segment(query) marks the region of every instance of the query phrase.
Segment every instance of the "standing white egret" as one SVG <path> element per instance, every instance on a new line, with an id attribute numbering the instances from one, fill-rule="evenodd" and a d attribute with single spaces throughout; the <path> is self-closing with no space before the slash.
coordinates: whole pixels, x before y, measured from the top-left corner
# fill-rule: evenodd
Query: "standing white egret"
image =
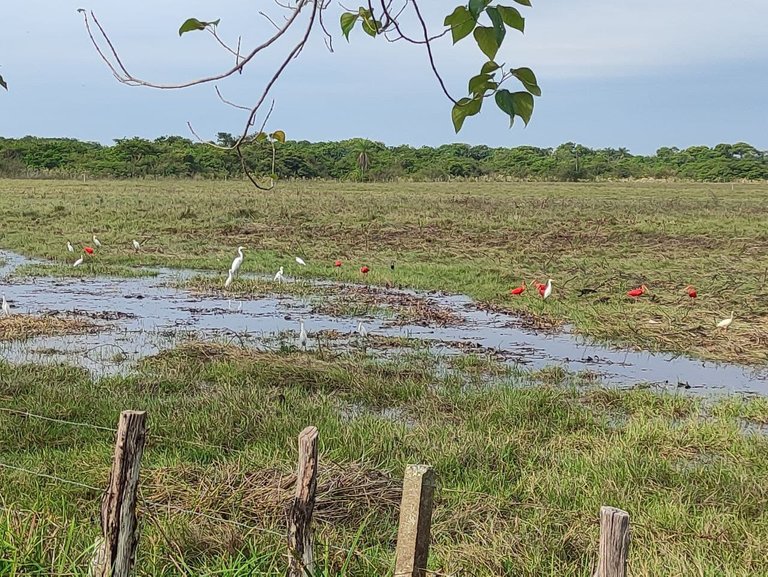
<path id="1" fill-rule="evenodd" d="M 70 241 L 67 241 L 67 250 L 70 252 L 74 252 L 74 248 Z"/>
<path id="2" fill-rule="evenodd" d="M 95 246 L 100 247 L 101 247 L 101 243 L 94 234 L 92 237 L 92 240 Z"/>
<path id="3" fill-rule="evenodd" d="M 9 305 L 6 300 L 5 295 L 3 295 L 2 300 L 2 311 L 5 316 L 11 315 L 10 314 L 10 309 Z"/>
<path id="4" fill-rule="evenodd" d="M 725 330 L 731 325 L 734 319 L 734 311 L 732 311 L 730 317 L 722 320 L 717 323 L 717 328 L 721 328 Z"/>
<path id="5" fill-rule="evenodd" d="M 232 284 L 233 280 L 233 274 L 231 270 L 228 272 L 228 276 L 224 284 L 224 287 L 227 288 Z"/>
<path id="6" fill-rule="evenodd" d="M 73 267 L 76 267 L 82 264 L 84 260 L 84 256 L 85 255 L 81 256 L 73 263 Z"/>
<path id="7" fill-rule="evenodd" d="M 359 320 L 356 331 L 360 336 L 360 337 L 364 339 L 366 338 L 368 334 L 366 329 L 361 320 L 360 322 Z"/>
<path id="8" fill-rule="evenodd" d="M 306 266 L 306 265 L 305 261 L 301 258 L 297 256 L 296 258 L 295 256 L 295 260 L 299 265 Z"/>
<path id="9" fill-rule="evenodd" d="M 241 246 L 237 248 L 238 255 L 232 262 L 230 269 L 231 275 L 236 275 L 243 262 L 244 258 L 243 249 L 246 248 Z"/>
<path id="10" fill-rule="evenodd" d="M 306 351 L 307 347 L 307 332 L 306 332 L 303 319 L 300 319 L 300 327 L 299 342 L 302 349 Z"/>
<path id="11" fill-rule="evenodd" d="M 277 272 L 274 277 L 274 282 L 283 282 L 284 278 L 284 268 L 282 265 Z"/>
<path id="12" fill-rule="evenodd" d="M 137 251 L 139 251 L 140 247 L 140 243 L 136 240 L 134 239 L 132 242 L 134 250 Z"/>
<path id="13" fill-rule="evenodd" d="M 545 288 L 543 294 L 542 292 L 543 299 L 546 299 L 551 295 L 552 291 L 552 279 L 548 279 L 547 284 Z"/>

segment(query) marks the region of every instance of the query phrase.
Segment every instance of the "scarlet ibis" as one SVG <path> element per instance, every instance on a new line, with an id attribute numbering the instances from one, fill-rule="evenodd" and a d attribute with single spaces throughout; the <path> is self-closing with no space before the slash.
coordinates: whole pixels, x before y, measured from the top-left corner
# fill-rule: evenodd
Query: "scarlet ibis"
<path id="1" fill-rule="evenodd" d="M 134 239 L 132 242 L 134 250 L 137 251 L 140 249 L 140 243 L 136 240 Z"/>
<path id="2" fill-rule="evenodd" d="M 636 298 L 642 295 L 646 292 L 647 288 L 644 284 L 639 287 L 631 290 L 626 293 L 627 295 L 628 296 L 632 298 Z"/>
<path id="3" fill-rule="evenodd" d="M 101 243 L 94 234 L 92 237 L 93 242 L 95 246 L 100 247 L 101 247 Z"/>
<path id="4" fill-rule="evenodd" d="M 360 272 L 364 274 L 367 274 L 369 271 L 370 270 L 368 266 L 364 265 L 360 268 Z"/>
<path id="5" fill-rule="evenodd" d="M 230 269 L 229 269 L 232 276 L 236 275 L 243 262 L 244 258 L 243 251 L 244 247 L 240 246 L 237 251 L 239 255 L 233 259 Z"/>
<path id="6" fill-rule="evenodd" d="M 299 339 L 300 345 L 305 351 L 307 347 L 307 332 L 306 332 L 303 319 L 300 319 L 300 332 Z"/>
<path id="7" fill-rule="evenodd" d="M 509 295 L 519 295 L 523 293 L 526 289 L 527 288 L 525 282 L 526 281 L 523 281 L 521 286 L 514 288 L 510 289 L 509 293 L 511 294 Z"/>
<path id="8" fill-rule="evenodd" d="M 9 305 L 6 300 L 5 295 L 3 295 L 2 300 L 2 311 L 5 316 L 11 315 L 10 314 L 10 309 Z"/>
<path id="9" fill-rule="evenodd" d="M 274 282 L 282 282 L 283 280 L 284 269 L 282 265 L 277 272 L 274 277 Z"/>
<path id="10" fill-rule="evenodd" d="M 342 266 L 342 261 L 338 259 L 334 261 L 334 267 L 338 267 L 337 268 Z"/>
<path id="11" fill-rule="evenodd" d="M 547 299 L 551 294 L 552 292 L 552 279 L 548 279 L 546 286 L 542 294 L 543 299 Z"/>
<path id="12" fill-rule="evenodd" d="M 84 260 L 84 256 L 82 256 L 76 260 L 73 264 L 73 267 L 76 267 L 82 264 Z"/>
<path id="13" fill-rule="evenodd" d="M 92 247 L 86 246 L 85 248 L 84 246 L 84 250 L 88 255 L 92 255 L 94 253 L 94 249 Z"/>
<path id="14" fill-rule="evenodd" d="M 70 252 L 74 252 L 74 248 L 70 241 L 67 241 L 67 250 Z"/>
<path id="15" fill-rule="evenodd" d="M 301 258 L 297 256 L 296 258 L 295 256 L 295 260 L 299 265 L 306 266 L 306 265 L 305 261 Z"/>
<path id="16" fill-rule="evenodd" d="M 734 311 L 732 311 L 730 317 L 722 320 L 717 323 L 717 328 L 721 328 L 725 330 L 731 325 L 734 319 Z"/>
<path id="17" fill-rule="evenodd" d="M 224 287 L 227 288 L 232 284 L 233 280 L 233 274 L 231 270 L 229 271 L 228 272 L 228 276 L 224 284 Z"/>
<path id="18" fill-rule="evenodd" d="M 356 331 L 360 336 L 363 339 L 367 337 L 367 331 L 365 327 L 362 322 L 363 321 L 359 321 L 357 327 Z"/>
<path id="19" fill-rule="evenodd" d="M 687 291 L 688 296 L 692 299 L 696 299 L 697 297 L 697 293 L 696 289 L 692 286 L 688 285 L 685 290 Z"/>

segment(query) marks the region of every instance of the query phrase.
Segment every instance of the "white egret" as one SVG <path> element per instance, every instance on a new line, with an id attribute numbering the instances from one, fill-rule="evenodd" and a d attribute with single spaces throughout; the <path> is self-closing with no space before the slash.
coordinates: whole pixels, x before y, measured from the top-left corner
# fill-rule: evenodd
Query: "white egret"
<path id="1" fill-rule="evenodd" d="M 100 247 L 101 247 L 101 243 L 94 234 L 92 237 L 92 240 L 95 246 Z"/>
<path id="2" fill-rule="evenodd" d="M 303 319 L 300 319 L 300 327 L 299 342 L 302 349 L 307 350 L 307 332 L 306 332 Z"/>
<path id="3" fill-rule="evenodd" d="M 295 260 L 299 265 L 306 266 L 306 265 L 305 261 L 301 258 L 297 256 L 296 258 L 295 256 Z"/>
<path id="4" fill-rule="evenodd" d="M 548 279 L 547 284 L 542 295 L 544 300 L 545 299 L 546 299 L 551 295 L 552 291 L 552 279 Z"/>
<path id="5" fill-rule="evenodd" d="M 2 300 L 2 311 L 5 316 L 11 315 L 10 314 L 10 308 L 8 303 L 6 300 L 5 295 L 3 295 Z"/>
<path id="6" fill-rule="evenodd" d="M 233 280 L 233 274 L 231 270 L 228 272 L 228 276 L 224 284 L 224 287 L 227 288 L 232 284 Z"/>
<path id="7" fill-rule="evenodd" d="M 67 250 L 70 252 L 74 252 L 74 248 L 70 241 L 67 241 Z"/>
<path id="8" fill-rule="evenodd" d="M 244 258 L 243 249 L 246 248 L 241 246 L 237 248 L 238 255 L 232 262 L 230 269 L 231 275 L 236 275 L 243 262 Z"/>
<path id="9" fill-rule="evenodd" d="M 137 251 L 140 249 L 140 243 L 136 240 L 134 239 L 132 242 L 134 250 Z"/>
<path id="10" fill-rule="evenodd" d="M 73 267 L 76 267 L 82 264 L 84 260 L 84 256 L 80 256 L 73 264 Z"/>
<path id="11" fill-rule="evenodd" d="M 284 268 L 282 265 L 277 272 L 274 277 L 274 282 L 282 282 L 284 279 Z"/>
<path id="12" fill-rule="evenodd" d="M 360 336 L 360 337 L 364 339 L 366 338 L 368 334 L 366 329 L 361 320 L 360 322 L 359 320 L 356 331 Z"/>
<path id="13" fill-rule="evenodd" d="M 730 317 L 722 320 L 717 323 L 717 328 L 721 328 L 727 330 L 727 329 L 732 323 L 734 319 L 734 311 L 732 311 Z"/>

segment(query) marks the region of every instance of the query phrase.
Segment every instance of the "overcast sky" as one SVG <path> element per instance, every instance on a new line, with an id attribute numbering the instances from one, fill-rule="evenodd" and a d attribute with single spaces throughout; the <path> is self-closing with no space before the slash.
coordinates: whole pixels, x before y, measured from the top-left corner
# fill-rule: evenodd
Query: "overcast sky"
<path id="1" fill-rule="evenodd" d="M 535 69 L 543 92 L 530 125 L 510 128 L 502 113 L 492 108 L 467 121 L 460 135 L 454 133 L 450 119 L 450 104 L 438 89 L 422 46 L 373 40 L 355 29 L 348 44 L 338 33 L 338 5 L 331 8 L 335 53 L 325 50 L 320 34 L 290 67 L 273 93 L 277 103 L 268 129 L 284 129 L 290 139 L 331 140 L 360 136 L 391 144 L 434 145 L 458 141 L 496 146 L 532 145 L 550 147 L 570 140 L 592 147 L 626 147 L 635 153 L 650 154 L 661 146 L 686 146 L 744 141 L 768 150 L 768 33 L 768 0 L 643 0 L 535 0 L 532 10 L 520 7 L 527 19 L 525 36 L 510 31 L 498 60 Z M 157 82 L 182 80 L 226 68 L 232 61 L 205 33 L 177 35 L 179 24 L 189 16 L 210 20 L 221 17 L 220 35 L 232 40 L 242 33 L 244 46 L 254 46 L 272 32 L 271 24 L 256 12 L 275 6 L 271 0 L 139 0 L 117 3 L 111 0 L 1 0 L 0 11 L 5 26 L 0 38 L 0 70 L 11 90 L 0 93 L 0 136 L 65 136 L 108 143 L 115 138 L 135 136 L 190 135 L 185 122 L 190 121 L 204 138 L 214 138 L 217 131 L 238 132 L 243 122 L 241 114 L 219 103 L 211 84 L 186 91 L 162 91 L 118 85 L 90 45 L 77 8 L 93 9 L 111 35 L 131 73 Z M 464 96 L 467 79 L 478 70 L 485 58 L 470 37 L 453 46 L 447 37 L 436 46 L 436 61 L 453 93 Z M 225 97 L 246 105 L 256 97 L 290 46 L 285 42 L 260 55 L 245 74 L 219 84 Z M 441 0 L 421 0 L 429 21 L 438 26 L 455 3 Z"/>

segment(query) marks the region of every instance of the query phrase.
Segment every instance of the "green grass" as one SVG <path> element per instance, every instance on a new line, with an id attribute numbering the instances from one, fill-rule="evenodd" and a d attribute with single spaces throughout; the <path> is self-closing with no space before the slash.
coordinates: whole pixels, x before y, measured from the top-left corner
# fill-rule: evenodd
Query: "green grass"
<path id="1" fill-rule="evenodd" d="M 142 529 L 138 563 L 139 575 L 282 575 L 285 567 L 284 506 L 290 501 L 298 431 L 311 423 L 320 429 L 321 475 L 316 513 L 317 553 L 325 575 L 391 575 L 401 476 L 406 463 L 429 463 L 435 467 L 439 480 L 429 567 L 440 573 L 467 575 L 523 575 L 592 576 L 598 540 L 597 514 L 602 504 L 618 506 L 631 513 L 633 536 L 630 558 L 631 575 L 758 575 L 768 566 L 768 438 L 743 428 L 744 422 L 763 423 L 768 413 L 764 400 L 733 397 L 712 400 L 640 390 L 622 391 L 574 385 L 573 375 L 548 373 L 544 384 L 530 385 L 519 375 L 501 374 L 487 358 L 472 356 L 454 363 L 455 374 L 443 378 L 433 372 L 434 359 L 419 353 L 388 363 L 356 354 L 333 356 L 293 352 L 263 353 L 223 345 L 192 343 L 143 362 L 135 374 L 94 381 L 78 368 L 0 365 L 0 406 L 113 428 L 122 409 L 147 409 L 151 429 L 142 467 Z M 10 575 L 86 574 L 89 550 L 98 534 L 99 492 L 0 468 L 0 573 Z M 3 414 L 0 424 L 0 462 L 58 476 L 99 488 L 106 484 L 114 440 L 110 432 Z M 160 503 L 222 517 L 257 529 L 247 529 L 146 504 Z M 495 387 L 475 377 L 483 371 L 494 378 Z"/>
<path id="2" fill-rule="evenodd" d="M 284 183 L 269 193 L 256 190 L 244 183 L 19 181 L 0 181 L 1 247 L 68 263 L 67 238 L 77 246 L 88 244 L 94 231 L 104 244 L 96 258 L 99 275 L 112 267 L 151 265 L 218 270 L 222 280 L 239 244 L 247 248 L 242 271 L 272 274 L 283 264 L 287 276 L 316 277 L 464 293 L 492 305 L 522 313 L 540 324 L 571 324 L 576 331 L 602 340 L 646 349 L 684 352 L 704 358 L 764 364 L 768 358 L 768 235 L 764 226 L 768 213 L 763 184 L 603 183 L 575 184 L 521 183 L 356 184 L 344 183 Z M 550 277 L 554 278 L 554 297 L 544 303 L 530 290 L 515 299 L 507 294 L 509 287 Z M 624 292 L 645 282 L 654 294 L 631 303 Z M 727 333 L 715 331 L 714 324 L 735 309 L 737 318 Z M 700 291 L 694 306 L 682 289 L 690 282 Z M 295 254 L 308 260 L 306 269 L 293 263 Z M 372 267 L 366 278 L 357 271 L 362 263 Z M 130 243 L 136 237 L 143 249 L 135 254 Z M 339 271 L 331 266 L 336 257 L 345 262 Z M 594 288 L 598 292 L 579 296 L 583 288 Z"/>

